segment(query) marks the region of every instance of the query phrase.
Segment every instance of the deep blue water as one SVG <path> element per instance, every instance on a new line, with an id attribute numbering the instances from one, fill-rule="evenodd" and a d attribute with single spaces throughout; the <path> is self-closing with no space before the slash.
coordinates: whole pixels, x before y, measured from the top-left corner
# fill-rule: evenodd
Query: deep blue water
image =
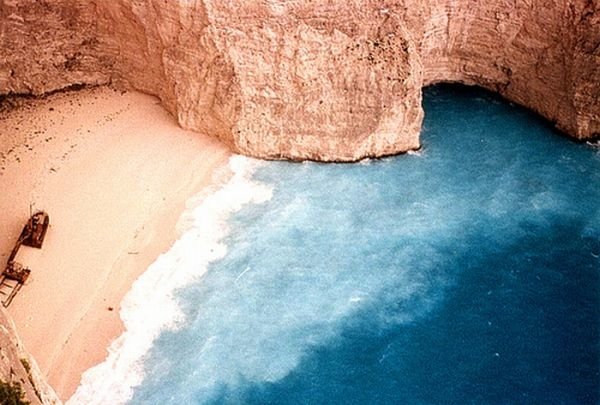
<path id="1" fill-rule="evenodd" d="M 245 403 L 252 404 L 339 404 L 388 403 L 415 404 L 600 404 L 600 151 L 562 137 L 541 119 L 482 90 L 451 86 L 428 88 L 424 96 L 425 118 L 420 155 L 406 155 L 358 164 L 331 164 L 271 162 L 257 170 L 253 179 L 273 187 L 273 198 L 265 203 L 248 205 L 231 217 L 227 256 L 212 265 L 202 280 L 179 290 L 177 297 L 187 317 L 184 329 L 162 333 L 145 361 L 146 379 L 135 391 L 131 404 Z"/>

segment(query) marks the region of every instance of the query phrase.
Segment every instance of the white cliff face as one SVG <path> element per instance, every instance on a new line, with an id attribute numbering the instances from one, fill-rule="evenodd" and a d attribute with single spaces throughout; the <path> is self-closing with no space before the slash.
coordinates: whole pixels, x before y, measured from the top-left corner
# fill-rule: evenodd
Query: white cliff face
<path id="1" fill-rule="evenodd" d="M 35 362 L 24 349 L 23 346 L 16 333 L 15 326 L 4 308 L 0 308 L 0 380 L 5 382 L 18 383 L 21 387 L 24 394 L 24 399 L 34 405 L 42 404 L 49 405 L 59 405 L 60 401 L 51 387 L 43 380 L 43 375 Z"/>
<path id="2" fill-rule="evenodd" d="M 375 8 L 366 7 L 361 3 L 340 1 L 321 8 L 299 3 L 264 4 L 262 8 L 248 6 L 243 12 L 235 14 L 235 2 L 214 2 L 210 9 L 213 25 L 219 29 L 215 42 L 234 67 L 240 91 L 240 111 L 234 126 L 235 145 L 242 152 L 254 155 L 258 149 L 263 157 L 328 160 L 354 160 L 368 156 L 379 156 L 418 147 L 418 133 L 422 117 L 420 108 L 421 70 L 414 44 L 399 17 Z"/>
<path id="3" fill-rule="evenodd" d="M 410 13 L 406 18 L 411 21 L 428 21 L 416 36 L 425 69 L 424 84 L 446 81 L 455 81 L 479 85 L 500 93 L 507 98 L 532 109 L 556 123 L 558 127 L 576 138 L 583 139 L 600 134 L 600 3 L 591 1 L 531 1 L 523 2 L 503 1 L 489 2 L 483 7 L 473 7 L 472 2 L 464 1 L 453 2 L 439 1 L 425 7 L 428 18 Z"/>
<path id="4" fill-rule="evenodd" d="M 111 82 L 157 95 L 183 127 L 207 133 L 223 140 L 235 151 L 258 157 L 344 161 L 391 154 L 417 148 L 422 117 L 421 88 L 430 83 L 452 81 L 481 85 L 540 113 L 575 138 L 584 139 L 600 135 L 600 4 L 589 0 L 534 0 L 524 1 L 494 0 L 474 3 L 468 0 L 389 1 L 349 0 L 312 1 L 200 0 L 193 1 L 123 0 L 92 2 L 84 0 L 0 0 L 0 93 L 40 94 L 75 84 L 103 84 Z"/>

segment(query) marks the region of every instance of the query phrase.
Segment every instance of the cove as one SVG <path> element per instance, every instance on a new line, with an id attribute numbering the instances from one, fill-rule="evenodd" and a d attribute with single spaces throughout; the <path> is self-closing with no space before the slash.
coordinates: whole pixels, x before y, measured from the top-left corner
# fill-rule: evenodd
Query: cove
<path id="1" fill-rule="evenodd" d="M 130 404 L 228 403 L 319 404 L 399 403 L 404 404 L 598 404 L 600 373 L 600 152 L 592 146 L 568 141 L 543 120 L 480 89 L 445 85 L 428 88 L 424 96 L 425 119 L 422 137 L 423 149 L 417 153 L 353 164 L 267 162 L 258 168 L 250 180 L 272 188 L 271 199 L 246 205 L 227 220 L 226 255 L 210 264 L 205 275 L 172 293 L 184 316 L 176 329 L 164 329 L 142 361 L 143 381 L 134 389 Z"/>

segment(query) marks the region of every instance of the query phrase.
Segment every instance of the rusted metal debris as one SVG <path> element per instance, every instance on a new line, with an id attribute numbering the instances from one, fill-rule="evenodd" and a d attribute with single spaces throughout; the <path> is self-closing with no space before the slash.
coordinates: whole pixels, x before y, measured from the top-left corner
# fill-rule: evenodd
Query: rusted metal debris
<path id="1" fill-rule="evenodd" d="M 48 214 L 42 211 L 38 211 L 30 217 L 21 234 L 20 239 L 23 245 L 29 246 L 37 248 L 41 248 L 49 225 L 49 218 Z"/>
<path id="2" fill-rule="evenodd" d="M 31 270 L 23 266 L 15 260 L 19 250 L 22 245 L 28 246 L 36 248 L 41 248 L 49 225 L 49 217 L 47 213 L 42 211 L 38 211 L 30 217 L 23 229 L 9 257 L 4 270 L 0 276 L 0 299 L 4 307 L 8 307 L 19 290 L 29 277 Z"/>

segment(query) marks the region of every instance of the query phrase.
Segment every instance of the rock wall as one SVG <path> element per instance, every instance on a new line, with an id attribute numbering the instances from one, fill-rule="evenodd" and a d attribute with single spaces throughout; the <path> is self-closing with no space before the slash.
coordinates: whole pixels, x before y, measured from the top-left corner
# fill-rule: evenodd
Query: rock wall
<path id="1" fill-rule="evenodd" d="M 28 401 L 33 405 L 43 404 L 50 405 L 57 405 L 61 403 L 51 387 L 46 384 L 42 375 L 35 362 L 27 353 L 23 348 L 21 343 L 15 331 L 14 324 L 4 309 L 0 307 L 0 380 L 7 382 L 15 382 L 20 384 L 25 395 L 24 399 Z"/>
<path id="2" fill-rule="evenodd" d="M 600 134 L 600 1 L 517 1 L 504 0 L 491 2 L 494 6 L 476 7 L 469 1 L 445 2 L 431 2 L 416 14 L 411 8 L 405 18 L 411 26 L 423 28 L 414 32 L 424 67 L 424 84 L 449 81 L 478 85 L 497 92 L 509 99 L 532 109 L 557 124 L 559 128 L 578 139 L 591 138 Z"/>
<path id="3" fill-rule="evenodd" d="M 600 3 L 596 0 L 490 0 L 482 3 L 469 0 L 319 0 L 315 1 L 253 0 L 123 0 L 101 1 L 75 0 L 0 0 L 0 94 L 40 94 L 76 84 L 113 84 L 130 87 L 158 96 L 183 127 L 208 133 L 221 139 L 236 151 L 258 157 L 346 161 L 401 152 L 419 147 L 419 133 L 422 119 L 421 88 L 434 82 L 452 81 L 481 85 L 540 113 L 573 137 L 583 139 L 600 136 Z"/>
<path id="4" fill-rule="evenodd" d="M 28 94 L 39 95 L 75 84 L 104 84 L 109 81 L 113 59 L 98 48 L 98 34 L 95 23 L 97 12 L 96 8 L 87 1 L 58 0 L 54 1 L 26 1 L 0 0 L 0 94 Z"/>

